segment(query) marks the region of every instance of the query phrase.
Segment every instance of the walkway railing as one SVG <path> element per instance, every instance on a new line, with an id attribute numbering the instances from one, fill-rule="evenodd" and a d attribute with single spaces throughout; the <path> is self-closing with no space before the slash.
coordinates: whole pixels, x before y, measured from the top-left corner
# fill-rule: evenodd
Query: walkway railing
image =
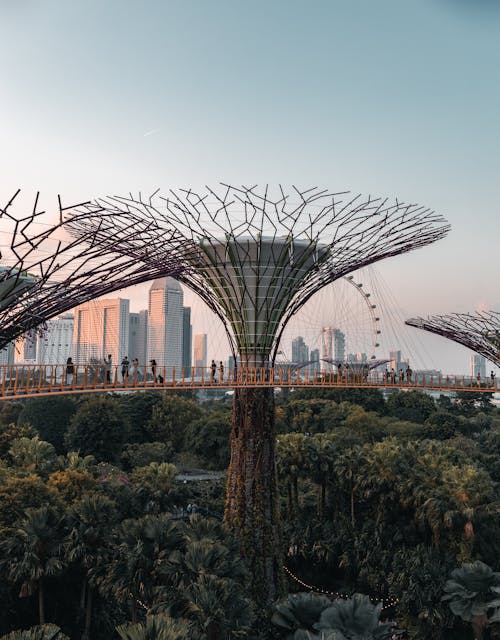
<path id="1" fill-rule="evenodd" d="M 495 377 L 479 379 L 453 375 L 423 375 L 417 372 L 411 376 L 376 372 L 364 373 L 346 372 L 341 375 L 329 372 L 312 372 L 284 367 L 245 369 L 232 369 L 224 371 L 198 368 L 183 369 L 157 366 L 154 372 L 142 366 L 123 375 L 120 365 L 107 368 L 103 365 L 89 364 L 73 364 L 73 372 L 65 365 L 21 365 L 0 365 L 0 399 L 24 396 L 111 391 L 123 391 L 163 389 L 218 389 L 286 387 L 414 389 L 444 391 L 500 392 L 500 387 Z"/>

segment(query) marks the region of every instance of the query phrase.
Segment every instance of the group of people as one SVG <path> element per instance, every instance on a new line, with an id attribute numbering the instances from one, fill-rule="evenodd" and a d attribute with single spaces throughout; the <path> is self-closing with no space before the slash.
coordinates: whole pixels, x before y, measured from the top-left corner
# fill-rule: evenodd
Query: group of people
<path id="1" fill-rule="evenodd" d="M 139 362 L 138 358 L 134 358 L 131 363 L 126 355 L 121 362 L 121 376 L 123 384 L 131 383 L 135 384 L 138 380 L 142 379 Z M 112 355 L 108 354 L 103 360 L 104 381 L 109 385 L 113 382 L 112 376 L 113 366 Z M 75 372 L 75 365 L 73 362 L 72 357 L 68 357 L 66 365 L 65 376 L 67 385 L 72 385 Z M 153 381 L 163 383 L 163 376 L 158 373 L 156 359 L 151 359 L 150 364 Z"/>
<path id="2" fill-rule="evenodd" d="M 213 383 L 215 382 L 217 371 L 217 367 L 219 370 L 219 382 L 222 383 L 224 378 L 224 366 L 222 361 L 220 361 L 218 368 L 215 360 L 212 359 L 210 367 L 210 382 Z"/>

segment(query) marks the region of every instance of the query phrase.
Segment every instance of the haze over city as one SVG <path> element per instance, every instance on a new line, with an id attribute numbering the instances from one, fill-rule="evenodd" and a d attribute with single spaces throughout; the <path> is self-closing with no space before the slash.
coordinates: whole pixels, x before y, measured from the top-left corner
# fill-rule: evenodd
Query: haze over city
<path id="1" fill-rule="evenodd" d="M 0 61 L 3 100 L 0 104 L 1 177 L 0 194 L 2 202 L 21 186 L 29 198 L 39 189 L 44 207 L 55 210 L 58 193 L 67 204 L 102 196 L 226 182 L 235 184 L 282 183 L 389 196 L 431 207 L 446 217 L 453 229 L 445 239 L 423 249 L 376 264 L 392 296 L 384 301 L 394 318 L 500 308 L 498 237 L 500 222 L 496 183 L 500 167 L 498 114 L 500 110 L 500 9 L 497 3 L 452 0 L 360 1 L 352 12 L 352 2 L 203 3 L 114 1 L 103 3 L 91 0 L 85 3 L 43 2 L 5 2 L 0 9 L 0 31 L 6 54 Z M 416 331 L 429 366 L 456 373 L 468 371 L 470 351 L 444 339 Z M 116 294 L 131 299 L 131 310 L 146 308 L 148 284 Z M 194 298 L 186 293 L 186 304 L 193 306 L 193 332 L 211 332 Z M 387 343 L 386 350 L 403 346 Z"/>

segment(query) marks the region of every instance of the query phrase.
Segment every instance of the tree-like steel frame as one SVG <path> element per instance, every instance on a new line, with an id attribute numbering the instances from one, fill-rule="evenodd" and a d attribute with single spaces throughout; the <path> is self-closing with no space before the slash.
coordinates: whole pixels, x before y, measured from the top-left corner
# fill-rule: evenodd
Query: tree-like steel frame
<path id="1" fill-rule="evenodd" d="M 500 368 L 500 312 L 490 310 L 471 313 L 455 313 L 430 316 L 426 318 L 419 317 L 406 320 L 405 324 L 445 337 L 466 347 L 483 356 Z"/>
<path id="2" fill-rule="evenodd" d="M 223 184 L 217 189 L 207 188 L 203 193 L 187 190 L 170 191 L 166 197 L 156 192 L 150 197 L 107 197 L 79 210 L 89 215 L 75 218 L 71 226 L 78 237 L 92 236 L 99 245 L 159 267 L 167 260 L 173 248 L 169 239 L 175 232 L 184 237 L 178 279 L 194 291 L 223 322 L 234 353 L 239 355 L 243 376 L 245 367 L 262 367 L 262 375 L 273 364 L 283 330 L 289 320 L 313 294 L 329 283 L 365 265 L 427 245 L 443 237 L 450 228 L 441 216 L 422 206 L 341 192 L 332 193 L 317 188 L 302 190 L 293 186 L 289 194 L 280 187 L 273 194 L 269 187 L 237 187 Z M 242 550 L 252 568 L 254 593 L 263 604 L 270 604 L 280 591 L 282 566 L 275 457 L 275 434 L 274 395 L 272 389 L 237 388 L 234 395 L 231 441 L 231 462 L 228 470 L 225 521 L 238 533 Z"/>
<path id="3" fill-rule="evenodd" d="M 111 233 L 105 247 L 98 242 L 99 226 L 94 231 L 90 229 L 78 238 L 71 234 L 66 217 L 67 211 L 72 211 L 71 219 L 73 223 L 87 215 L 83 213 L 75 217 L 75 205 L 64 207 L 59 196 L 55 223 L 46 211 L 39 209 L 39 192 L 35 195 L 32 205 L 27 211 L 16 206 L 21 190 L 17 190 L 0 209 L 0 229 L 2 233 L 2 245 L 0 259 L 0 349 L 26 332 L 41 327 L 49 319 L 82 303 L 131 285 L 151 280 L 164 275 L 180 276 L 180 268 L 175 249 L 174 232 L 169 239 L 171 250 L 162 263 L 160 267 L 145 260 L 133 260 L 127 255 L 113 250 L 115 234 Z M 127 236 L 120 233 L 116 239 L 121 240 Z M 129 228 L 129 234 L 133 236 L 134 230 Z M 80 203 L 78 207 L 84 207 L 87 203 Z"/>
<path id="4" fill-rule="evenodd" d="M 233 187 L 222 183 L 220 192 L 208 187 L 205 194 L 199 194 L 191 190 L 171 191 L 166 198 L 156 193 L 149 197 L 112 197 L 96 201 L 84 209 L 89 216 L 76 219 L 72 225 L 77 235 L 94 234 L 100 245 L 160 266 L 173 249 L 167 235 L 176 233 L 183 235 L 185 256 L 180 255 L 181 270 L 178 279 L 198 294 L 224 324 L 234 352 L 252 352 L 274 361 L 280 337 L 288 321 L 312 295 L 331 282 L 373 262 L 427 245 L 443 237 L 449 229 L 443 218 L 423 206 L 341 192 L 333 193 L 315 188 L 302 191 L 293 186 L 289 195 L 279 186 L 278 196 L 272 199 L 267 186 L 260 192 L 254 187 Z M 258 335 L 241 319 L 248 315 L 249 284 L 235 278 L 235 271 L 258 279 L 264 268 L 267 281 L 273 288 L 273 295 L 254 300 L 255 318 L 266 321 L 266 330 Z M 265 262 L 254 259 L 253 251 L 262 255 L 264 246 L 270 242 L 276 250 L 267 252 Z M 298 258 L 295 269 L 284 269 L 284 262 Z M 298 240 L 308 243 L 299 253 L 293 243 Z M 226 250 L 221 261 L 221 243 Z"/>

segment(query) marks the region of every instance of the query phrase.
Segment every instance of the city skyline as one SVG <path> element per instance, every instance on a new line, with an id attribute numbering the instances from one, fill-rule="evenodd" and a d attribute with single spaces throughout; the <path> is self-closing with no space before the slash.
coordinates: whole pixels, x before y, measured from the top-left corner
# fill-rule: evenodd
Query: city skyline
<path id="1" fill-rule="evenodd" d="M 86 363 L 93 359 L 100 360 L 111 352 L 113 364 L 117 366 L 123 357 L 137 358 L 141 366 L 148 367 L 149 358 L 143 355 L 149 352 L 148 340 L 147 309 L 131 312 L 129 299 L 119 297 L 94 300 L 50 320 L 41 332 L 29 332 L 0 353 L 0 364 L 16 363 L 64 364 L 69 355 L 75 362 Z M 300 334 L 282 345 L 283 349 L 279 351 L 278 363 L 324 362 L 329 359 L 351 362 L 369 362 L 370 358 L 366 353 L 346 347 L 350 338 L 339 328 L 330 327 L 321 329 L 311 343 Z M 205 325 L 190 326 L 188 340 L 184 334 L 187 318 L 191 319 L 191 307 L 183 307 L 183 333 L 178 332 L 176 350 L 182 353 L 182 359 L 186 369 L 208 368 L 211 360 L 221 361 L 230 368 L 232 359 L 222 326 L 216 318 L 211 330 L 207 334 Z M 396 370 L 412 365 L 414 371 L 423 371 L 459 374 L 476 378 L 478 373 L 483 378 L 489 376 L 491 370 L 495 370 L 493 364 L 478 354 L 470 353 L 467 364 L 461 371 L 451 372 L 438 367 L 418 365 L 408 353 L 393 345 L 387 350 L 381 347 L 377 356 L 378 360 L 387 360 L 387 366 Z M 226 343 L 220 351 L 207 345 Z M 323 370 L 334 369 L 332 365 L 322 364 Z M 123 326 L 129 326 L 129 334 L 123 335 Z M 184 294 L 187 287 L 179 285 Z M 156 361 L 163 363 L 160 355 Z M 84 336 L 82 340 L 77 339 L 80 334 Z"/>
<path id="2" fill-rule="evenodd" d="M 391 305 L 404 317 L 500 308 L 498 244 L 500 220 L 495 181 L 500 169 L 498 113 L 500 109 L 499 67 L 500 11 L 497 3 L 438 0 L 360 2 L 356 13 L 346 1 L 320 2 L 312 8 L 297 1 L 234 6 L 222 1 L 181 3 L 148 2 L 148 10 L 128 0 L 79 4 L 50 0 L 46 3 L 4 3 L 0 11 L 0 34 L 10 54 L 0 61 L 5 96 L 0 106 L 2 155 L 0 197 L 4 200 L 20 185 L 31 195 L 40 189 L 42 206 L 55 211 L 59 192 L 65 202 L 76 202 L 105 194 L 205 184 L 216 181 L 290 183 L 398 196 L 401 200 L 424 203 L 447 217 L 453 228 L 448 237 L 433 246 L 377 265 L 394 296 Z M 415 336 L 442 369 L 468 372 L 470 351 L 434 335 Z"/>

